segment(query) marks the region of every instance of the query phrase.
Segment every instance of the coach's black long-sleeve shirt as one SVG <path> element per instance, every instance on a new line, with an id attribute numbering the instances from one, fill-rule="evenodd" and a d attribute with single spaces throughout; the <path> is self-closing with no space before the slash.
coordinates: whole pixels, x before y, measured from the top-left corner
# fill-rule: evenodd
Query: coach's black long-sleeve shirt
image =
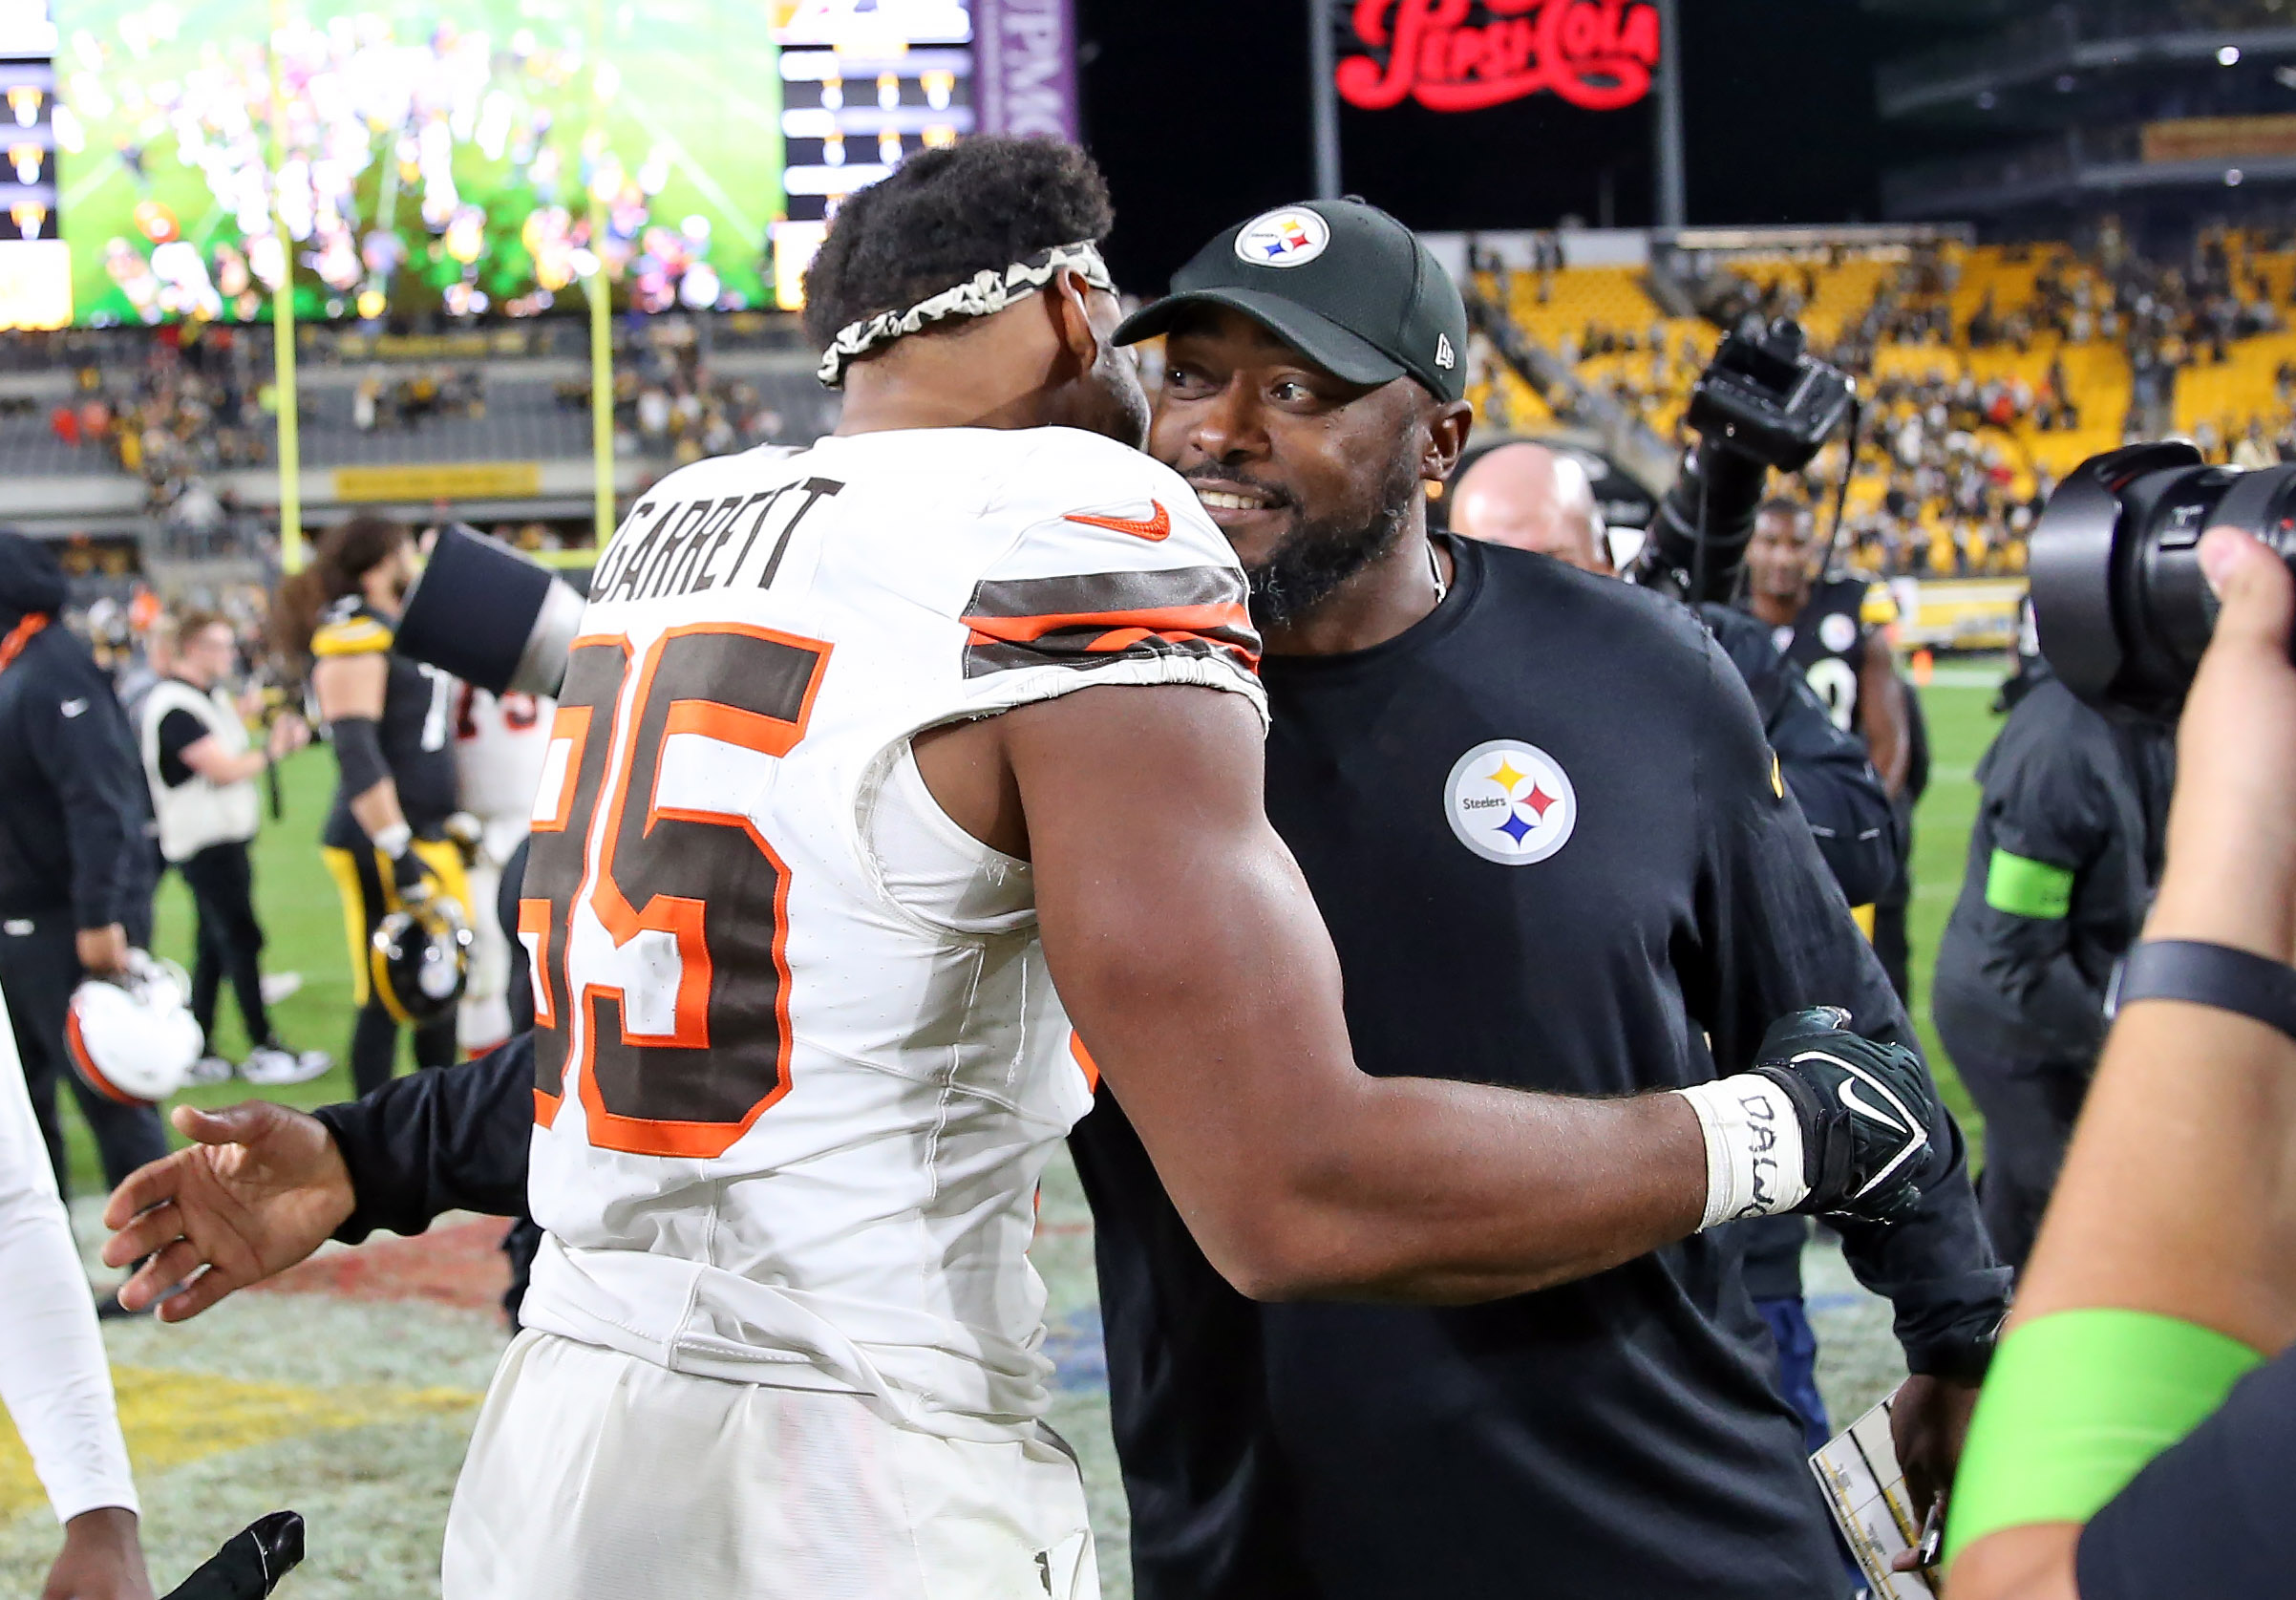
<path id="1" fill-rule="evenodd" d="M 1770 1020 L 1818 1001 L 1850 1007 L 1860 1029 L 1911 1042 L 1911 1030 L 1781 781 L 1740 677 L 1687 608 L 1535 556 L 1453 540 L 1458 577 L 1446 604 L 1395 640 L 1348 657 L 1268 658 L 1267 811 L 1304 870 L 1338 949 L 1355 1059 L 1371 1074 L 1433 1076 L 1577 1095 L 1621 1095 L 1689 1084 L 1747 1067 Z M 1698 1235 L 1578 1283 L 1479 1306 L 1252 1305 L 1203 1262 L 1107 1090 L 1071 1140 L 1094 1204 L 1116 1440 L 1131 1500 L 1135 1583 L 1141 1599 L 1591 1600 L 1674 1593 L 1738 1600 L 1815 1600 L 1847 1589 L 1791 1409 L 1775 1389 L 1769 1338 L 1743 1287 L 1736 1229 Z M 1850 1225 L 1845 1248 L 1861 1279 L 1891 1298 L 1910 1365 L 1933 1371 L 2000 1317 L 2008 1281 L 1985 1242 L 1953 1128 L 1941 1117 L 1942 1158 L 1918 1218 L 1895 1229 Z"/>

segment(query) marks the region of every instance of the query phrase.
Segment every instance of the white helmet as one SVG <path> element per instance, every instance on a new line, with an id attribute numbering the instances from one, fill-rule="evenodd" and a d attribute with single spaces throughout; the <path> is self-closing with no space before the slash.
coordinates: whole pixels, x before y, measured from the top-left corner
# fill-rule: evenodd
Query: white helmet
<path id="1" fill-rule="evenodd" d="M 163 1100 L 181 1088 L 204 1046 L 203 1033 L 185 1006 L 189 984 L 181 967 L 131 949 L 126 971 L 117 979 L 87 979 L 76 988 L 71 1000 L 66 1030 L 71 1056 L 79 1075 L 91 1087 L 116 1101 L 132 1104 Z"/>

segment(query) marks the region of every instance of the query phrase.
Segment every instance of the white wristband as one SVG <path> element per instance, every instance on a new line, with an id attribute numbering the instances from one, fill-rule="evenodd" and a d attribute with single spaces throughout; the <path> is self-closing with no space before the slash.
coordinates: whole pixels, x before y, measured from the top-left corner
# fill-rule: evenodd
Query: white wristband
<path id="1" fill-rule="evenodd" d="M 1750 1072 L 1675 1091 L 1690 1102 L 1699 1121 L 1706 1144 L 1708 1191 L 1701 1231 L 1727 1221 L 1776 1214 L 1797 1205 L 1808 1194 L 1802 1133 L 1796 1107 L 1784 1089 L 1767 1077 Z"/>
<path id="2" fill-rule="evenodd" d="M 377 831 L 371 836 L 372 844 L 391 860 L 395 861 L 407 852 L 412 841 L 412 827 L 403 821 Z"/>

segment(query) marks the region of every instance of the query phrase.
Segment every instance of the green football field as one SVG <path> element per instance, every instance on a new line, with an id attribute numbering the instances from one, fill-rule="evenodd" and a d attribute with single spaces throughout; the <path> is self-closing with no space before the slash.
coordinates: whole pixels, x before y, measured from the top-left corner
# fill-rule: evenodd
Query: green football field
<path id="1" fill-rule="evenodd" d="M 314 105 L 351 106 L 338 121 L 374 154 L 353 183 L 352 235 L 363 250 L 378 226 L 398 238 L 404 260 L 392 269 L 391 304 L 418 311 L 437 309 L 446 287 L 465 281 L 467 261 L 496 309 L 535 288 L 538 258 L 554 259 L 563 296 L 564 247 L 528 223 L 552 203 L 582 220 L 591 111 L 585 38 L 602 27 L 608 63 L 605 146 L 635 181 L 616 233 L 668 238 L 691 216 L 708 220 L 705 257 L 728 291 L 751 307 L 770 301 L 762 262 L 769 224 L 783 213 L 779 76 L 765 9 L 691 0 L 426 0 L 387 8 L 290 0 L 287 15 L 329 32 L 340 63 L 362 62 L 357 71 L 290 75 L 289 106 L 306 128 Z M 221 248 L 241 246 L 244 229 L 212 175 L 259 168 L 266 153 L 271 0 L 212 0 L 192 9 L 154 0 L 86 0 L 64 14 L 63 103 L 84 127 L 84 148 L 59 154 L 60 222 L 73 254 L 74 320 L 136 321 L 139 310 L 117 281 L 115 239 L 152 259 L 154 205 L 163 209 L 229 298 Z M 446 106 L 452 54 L 407 56 L 385 68 L 346 42 L 362 32 L 408 48 L 483 33 L 487 43 L 457 113 L 442 118 L 455 191 L 484 213 L 481 242 L 448 233 L 446 216 L 424 217 L 422 116 L 404 117 L 408 90 Z M 359 287 L 322 282 L 308 243 L 297 245 L 297 312 L 313 316 L 349 314 Z"/>

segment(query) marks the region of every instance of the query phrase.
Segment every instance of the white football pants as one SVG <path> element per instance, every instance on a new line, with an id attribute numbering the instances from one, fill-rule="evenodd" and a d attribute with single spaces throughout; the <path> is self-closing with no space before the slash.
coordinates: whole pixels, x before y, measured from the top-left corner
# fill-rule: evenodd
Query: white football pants
<path id="1" fill-rule="evenodd" d="M 529 1329 L 510 1345 L 482 1406 L 448 1519 L 443 1560 L 443 1600 L 1098 1600 L 1095 1558 L 1080 1476 L 1074 1461 L 1052 1440 L 993 1443 L 949 1440 L 892 1424 L 854 1395 L 735 1383 L 678 1374 L 632 1356 Z"/>

